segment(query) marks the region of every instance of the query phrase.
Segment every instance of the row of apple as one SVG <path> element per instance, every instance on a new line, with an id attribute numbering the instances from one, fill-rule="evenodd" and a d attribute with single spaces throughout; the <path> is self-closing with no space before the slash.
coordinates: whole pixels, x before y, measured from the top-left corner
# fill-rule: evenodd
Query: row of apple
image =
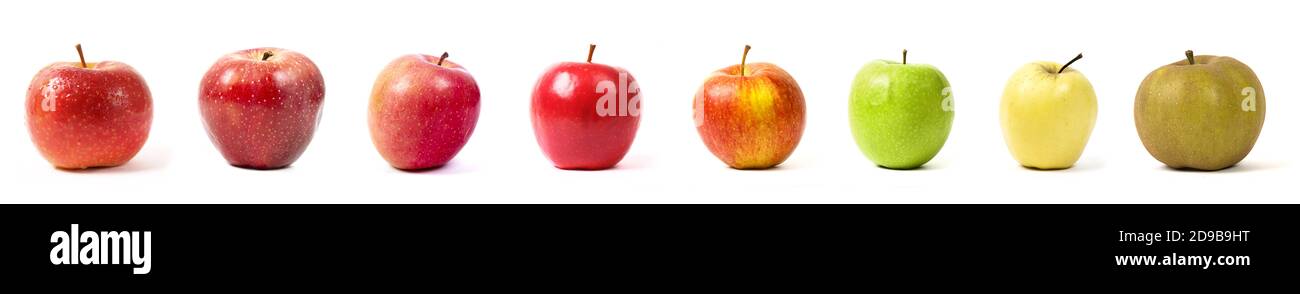
<path id="1" fill-rule="evenodd" d="M 305 151 L 319 122 L 325 90 L 322 75 L 312 61 L 298 52 L 276 48 L 255 48 L 223 55 L 203 76 L 198 97 L 203 123 L 213 144 L 232 166 L 255 169 L 275 169 L 290 165 Z M 1266 104 L 1261 83 L 1250 68 L 1231 57 L 1195 56 L 1187 50 L 1185 58 L 1158 68 L 1143 80 L 1135 99 L 1134 116 L 1140 138 L 1151 155 L 1170 167 L 1215 170 L 1233 166 L 1250 152 L 1262 128 Z M 132 67 L 117 61 L 87 63 L 78 44 L 79 62 L 56 62 L 39 71 L 28 88 L 26 102 L 27 121 L 32 140 L 43 156 L 58 169 L 79 169 L 122 165 L 135 156 L 147 140 L 152 120 L 152 97 L 144 80 Z M 374 84 L 369 103 L 369 128 L 375 148 L 391 166 L 409 171 L 443 166 L 461 150 L 475 129 L 480 111 L 480 90 L 471 74 L 444 54 L 437 56 L 417 54 L 402 56 L 387 65 Z M 640 85 L 625 69 L 592 62 L 595 45 L 590 45 L 586 62 L 560 62 L 547 69 L 534 85 L 531 102 L 532 125 L 542 152 L 560 169 L 605 169 L 616 165 L 628 151 L 636 135 L 640 114 Z M 804 130 L 805 108 L 803 93 L 790 73 L 771 63 L 745 63 L 750 46 L 746 46 L 738 64 L 713 71 L 694 96 L 694 123 L 707 148 L 726 165 L 738 169 L 763 169 L 781 164 L 796 148 Z M 877 165 L 893 169 L 915 169 L 932 159 L 946 143 L 954 117 L 953 92 L 945 76 L 935 66 L 909 63 L 904 49 L 901 62 L 877 60 L 863 66 L 852 83 L 848 108 L 852 133 L 860 150 Z M 1001 103 L 1001 124 L 1008 149 L 1022 166 L 1039 169 L 1070 168 L 1081 155 L 1095 124 L 1097 104 L 1092 84 L 1073 65 L 1083 54 L 1066 63 L 1032 62 L 1018 69 L 1006 84 Z"/>

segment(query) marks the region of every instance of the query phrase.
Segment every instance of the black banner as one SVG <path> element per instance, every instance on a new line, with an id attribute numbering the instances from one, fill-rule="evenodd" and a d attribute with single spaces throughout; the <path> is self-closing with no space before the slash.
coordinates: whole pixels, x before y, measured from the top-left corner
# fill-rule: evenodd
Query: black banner
<path id="1" fill-rule="evenodd" d="M 322 281 L 363 282 L 408 277 L 386 285 L 418 287 L 429 283 L 510 286 L 596 282 L 629 285 L 716 282 L 719 276 L 789 282 L 807 279 L 833 284 L 857 284 L 863 277 L 944 278 L 985 276 L 1061 282 L 1161 278 L 1235 278 L 1268 279 L 1294 273 L 1297 262 L 1296 206 L 1286 205 L 8 205 L 0 206 L 0 218 L 7 229 L 0 239 L 4 278 L 16 282 L 57 281 L 101 281 L 171 285 L 268 283 L 310 288 L 333 285 Z M 126 257 L 117 264 L 87 264 L 86 257 L 112 263 L 115 249 Z M 78 242 L 70 242 L 75 227 Z"/>

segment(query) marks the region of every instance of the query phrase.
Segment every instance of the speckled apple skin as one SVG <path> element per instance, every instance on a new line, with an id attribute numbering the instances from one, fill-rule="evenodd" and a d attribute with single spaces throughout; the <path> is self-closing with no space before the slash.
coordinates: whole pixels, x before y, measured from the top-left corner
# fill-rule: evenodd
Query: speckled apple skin
<path id="1" fill-rule="evenodd" d="M 716 71 L 710 75 L 695 95 L 693 110 L 697 130 L 708 149 L 718 158 L 729 166 L 736 169 L 764 169 L 774 167 L 782 163 L 793 153 L 801 138 L 805 123 L 805 103 L 803 93 L 793 77 L 778 66 L 768 63 L 752 63 L 746 65 L 746 75 L 740 75 L 740 65 L 734 65 Z"/>
<path id="2" fill-rule="evenodd" d="M 438 65 L 439 56 L 411 54 L 397 58 L 383 70 L 374 85 L 370 99 L 368 120 L 373 143 L 383 158 L 394 168 L 405 170 L 419 170 L 440 167 L 449 162 L 467 143 L 476 126 L 480 111 L 480 92 L 476 82 L 467 70 L 450 60 L 445 59 Z"/>
<path id="3" fill-rule="evenodd" d="M 308 147 L 320 119 L 325 89 L 322 75 L 314 63 L 304 55 L 293 51 L 276 48 L 257 48 L 235 52 L 221 57 L 208 71 L 202 79 L 199 96 L 199 104 L 204 124 L 211 140 L 227 161 L 233 166 L 254 169 L 274 169 L 286 167 L 296 161 Z M 270 51 L 274 54 L 268 60 L 261 60 L 262 53 Z"/>
<path id="4" fill-rule="evenodd" d="M 536 139 L 543 152 L 556 168 L 574 170 L 599 170 L 613 167 L 627 154 L 635 138 L 641 115 L 611 116 L 601 116 L 597 113 L 596 106 L 602 94 L 596 91 L 601 81 L 618 82 L 620 73 L 625 73 L 628 88 L 637 80 L 624 69 L 602 64 L 586 62 L 563 62 L 550 66 L 537 80 L 531 96 L 531 119 Z M 640 102 L 638 98 L 633 102 L 640 110 Z M 640 94 L 638 88 L 636 93 L 628 93 L 629 97 Z"/>
<path id="5" fill-rule="evenodd" d="M 78 169 L 119 166 L 126 163 L 138 153 L 147 140 L 150 131 L 153 114 L 151 93 L 143 78 L 130 66 L 120 62 L 106 61 L 84 68 L 78 63 L 64 62 L 51 64 L 38 72 L 29 85 L 26 98 L 26 114 L 29 131 L 33 142 L 41 154 L 55 167 L 65 169 Z"/>
<path id="6" fill-rule="evenodd" d="M 1250 67 L 1231 56 L 1195 55 L 1196 64 L 1192 65 L 1186 60 L 1180 60 L 1154 70 L 1141 82 L 1134 104 L 1134 118 L 1139 137 L 1147 151 L 1156 159 L 1172 168 L 1214 171 L 1232 167 L 1244 159 L 1254 147 L 1264 124 L 1266 104 L 1262 83 Z M 1246 112 L 1241 101 L 1249 95 L 1254 95 L 1256 108 Z"/>
<path id="7" fill-rule="evenodd" d="M 893 169 L 918 169 L 937 155 L 945 144 L 953 125 L 954 113 L 950 85 L 945 76 L 935 67 L 924 64 L 902 64 L 892 61 L 876 60 L 863 66 L 855 78 L 850 91 L 849 107 L 850 129 L 859 148 L 870 160 L 882 167 Z"/>

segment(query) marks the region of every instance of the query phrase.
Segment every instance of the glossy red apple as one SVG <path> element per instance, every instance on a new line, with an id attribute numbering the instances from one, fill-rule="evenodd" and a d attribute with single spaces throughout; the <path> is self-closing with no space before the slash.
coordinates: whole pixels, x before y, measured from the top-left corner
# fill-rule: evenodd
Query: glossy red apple
<path id="1" fill-rule="evenodd" d="M 706 80 L 695 95 L 693 111 L 697 130 L 709 150 L 718 158 L 731 167 L 737 169 L 764 169 L 773 167 L 785 161 L 792 153 L 801 139 L 805 122 L 805 103 L 802 91 L 792 76 L 780 67 L 770 63 L 744 64 L 750 48 L 747 44 L 742 57 L 742 62 L 716 71 Z"/>
<path id="2" fill-rule="evenodd" d="M 596 45 L 590 45 L 587 62 L 563 62 L 550 66 L 538 80 L 532 93 L 531 114 L 535 135 L 543 152 L 557 168 L 566 169 L 591 170 L 607 169 L 615 165 L 626 155 L 635 137 L 640 117 L 640 107 L 639 86 L 631 74 L 621 68 L 590 62 Z"/>
<path id="3" fill-rule="evenodd" d="M 41 154 L 55 167 L 65 169 L 79 169 L 120 166 L 134 157 L 144 145 L 150 132 L 153 110 L 151 93 L 142 76 L 127 64 L 111 61 L 86 63 L 83 55 L 80 62 L 58 62 L 41 69 L 31 81 L 26 97 L 26 118 L 32 140 Z M 77 44 L 78 55 L 82 55 L 81 45 Z"/>
<path id="4" fill-rule="evenodd" d="M 374 85 L 369 104 L 369 126 L 373 142 L 382 157 L 393 167 L 404 170 L 417 170 L 435 168 L 445 165 L 463 148 L 474 131 L 480 111 L 480 93 L 476 82 L 466 69 L 448 59 L 448 54 L 444 52 L 441 57 L 418 54 L 402 56 L 390 63 L 381 73 Z"/>
<path id="5" fill-rule="evenodd" d="M 232 166 L 253 169 L 274 169 L 286 167 L 298 159 L 311 141 L 320 118 L 325 89 L 322 75 L 314 63 L 304 55 L 290 50 L 275 48 L 256 48 L 231 53 L 220 58 L 208 71 L 202 79 L 199 96 L 199 105 L 206 129 L 212 142 Z"/>

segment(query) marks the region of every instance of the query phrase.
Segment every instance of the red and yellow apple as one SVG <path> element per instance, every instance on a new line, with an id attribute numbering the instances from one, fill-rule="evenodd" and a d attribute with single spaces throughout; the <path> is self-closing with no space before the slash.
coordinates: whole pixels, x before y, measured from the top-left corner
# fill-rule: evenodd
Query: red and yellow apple
<path id="1" fill-rule="evenodd" d="M 801 139 L 805 122 L 805 103 L 802 91 L 792 76 L 780 67 L 770 63 L 745 64 L 750 48 L 747 44 L 740 64 L 727 67 L 713 72 L 696 93 L 693 106 L 694 120 L 698 131 L 708 149 L 718 158 L 731 167 L 737 169 L 764 169 L 774 167 L 785 161 L 792 153 Z"/>
<path id="2" fill-rule="evenodd" d="M 274 169 L 286 167 L 298 159 L 311 141 L 320 117 L 325 89 L 322 75 L 314 63 L 304 55 L 294 51 L 276 48 L 256 48 L 234 52 L 220 58 L 202 78 L 199 96 L 199 104 L 205 127 L 212 142 L 232 166 L 253 169 Z"/>
<path id="3" fill-rule="evenodd" d="M 448 59 L 448 53 L 443 53 L 441 57 L 419 54 L 402 56 L 390 63 L 381 73 L 372 90 L 369 106 L 369 127 L 374 145 L 385 160 L 395 168 L 405 170 L 431 169 L 445 165 L 462 149 L 474 131 L 480 111 L 480 93 L 476 82 L 466 69 Z"/>
<path id="4" fill-rule="evenodd" d="M 26 96 L 26 119 L 33 143 L 50 164 L 60 169 L 80 169 L 118 166 L 126 163 L 139 152 L 147 140 L 151 126 L 153 110 L 151 93 L 142 76 L 127 64 L 113 61 L 86 63 L 83 55 L 80 62 L 56 62 L 40 70 L 31 81 Z M 77 45 L 78 54 L 82 55 L 81 46 Z"/>

